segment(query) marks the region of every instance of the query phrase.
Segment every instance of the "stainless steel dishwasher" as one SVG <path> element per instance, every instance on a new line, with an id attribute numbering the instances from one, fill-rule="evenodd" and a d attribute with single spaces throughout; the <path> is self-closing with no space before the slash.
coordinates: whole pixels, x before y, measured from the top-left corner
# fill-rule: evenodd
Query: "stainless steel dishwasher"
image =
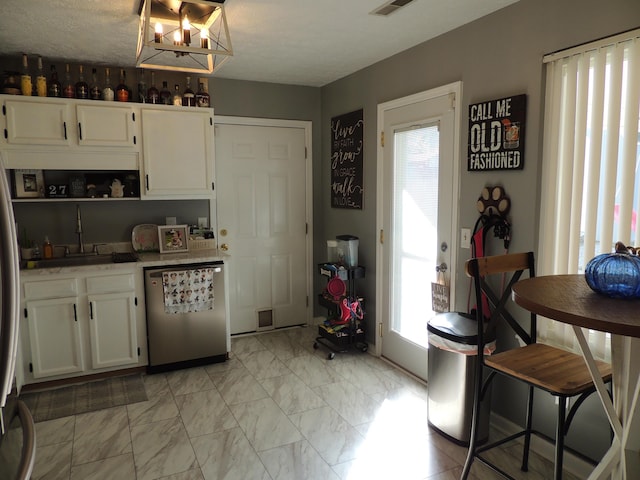
<path id="1" fill-rule="evenodd" d="M 148 372 L 154 373 L 193 366 L 226 361 L 228 355 L 223 261 L 208 263 L 186 264 L 169 267 L 145 268 L 145 283 L 149 361 Z"/>

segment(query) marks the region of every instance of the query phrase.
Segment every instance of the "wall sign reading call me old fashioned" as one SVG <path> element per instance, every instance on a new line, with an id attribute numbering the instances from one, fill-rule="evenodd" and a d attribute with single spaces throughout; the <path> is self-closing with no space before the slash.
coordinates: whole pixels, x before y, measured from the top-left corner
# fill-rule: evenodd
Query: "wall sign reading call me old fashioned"
<path id="1" fill-rule="evenodd" d="M 469 112 L 468 171 L 512 170 L 523 169 L 524 165 L 524 141 L 526 110 L 526 94 L 519 95 L 470 105 Z"/>

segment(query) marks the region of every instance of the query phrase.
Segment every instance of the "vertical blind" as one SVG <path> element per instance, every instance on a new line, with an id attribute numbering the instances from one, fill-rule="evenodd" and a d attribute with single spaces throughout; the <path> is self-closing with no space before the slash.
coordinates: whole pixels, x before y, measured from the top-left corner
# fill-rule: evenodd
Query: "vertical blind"
<path id="1" fill-rule="evenodd" d="M 538 252 L 538 271 L 539 275 L 574 273 L 582 273 L 587 262 L 597 254 L 611 252 L 616 241 L 635 246 L 640 245 L 640 223 L 635 220 L 640 208 L 640 143 L 639 124 L 640 100 L 640 29 L 545 56 L 546 82 L 540 225 L 540 240 Z M 540 319 L 539 337 L 548 342 L 575 349 L 575 338 L 571 327 L 548 319 Z M 607 333 L 590 331 L 585 333 L 598 357 L 605 359 L 609 357 L 609 343 Z"/>

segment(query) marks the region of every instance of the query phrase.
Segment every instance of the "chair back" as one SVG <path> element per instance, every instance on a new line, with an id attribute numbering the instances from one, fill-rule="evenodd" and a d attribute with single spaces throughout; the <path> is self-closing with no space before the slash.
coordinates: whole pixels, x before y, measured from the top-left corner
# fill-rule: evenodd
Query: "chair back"
<path id="1" fill-rule="evenodd" d="M 530 313 L 530 322 L 528 331 L 520 325 L 512 315 L 509 310 L 514 303 L 511 299 L 511 287 L 522 278 L 534 277 L 535 273 L 533 252 L 527 252 L 472 258 L 466 262 L 465 267 L 467 275 L 473 278 L 476 301 L 476 317 L 478 328 L 478 335 L 479 357 L 482 358 L 481 347 L 485 342 L 485 337 L 495 338 L 496 330 L 500 321 L 506 322 L 510 327 L 525 344 L 536 343 L 536 314 Z M 489 312 L 485 311 L 487 302 L 490 308 Z M 488 301 L 482 302 L 483 296 Z"/>

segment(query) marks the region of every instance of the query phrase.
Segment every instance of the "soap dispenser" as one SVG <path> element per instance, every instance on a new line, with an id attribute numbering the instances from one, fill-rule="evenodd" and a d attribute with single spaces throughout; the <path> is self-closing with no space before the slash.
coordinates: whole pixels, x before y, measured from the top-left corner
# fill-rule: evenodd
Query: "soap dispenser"
<path id="1" fill-rule="evenodd" d="M 44 259 L 49 259 L 53 258 L 53 246 L 49 240 L 48 236 L 45 236 L 44 242 L 43 245 L 43 255 Z"/>

